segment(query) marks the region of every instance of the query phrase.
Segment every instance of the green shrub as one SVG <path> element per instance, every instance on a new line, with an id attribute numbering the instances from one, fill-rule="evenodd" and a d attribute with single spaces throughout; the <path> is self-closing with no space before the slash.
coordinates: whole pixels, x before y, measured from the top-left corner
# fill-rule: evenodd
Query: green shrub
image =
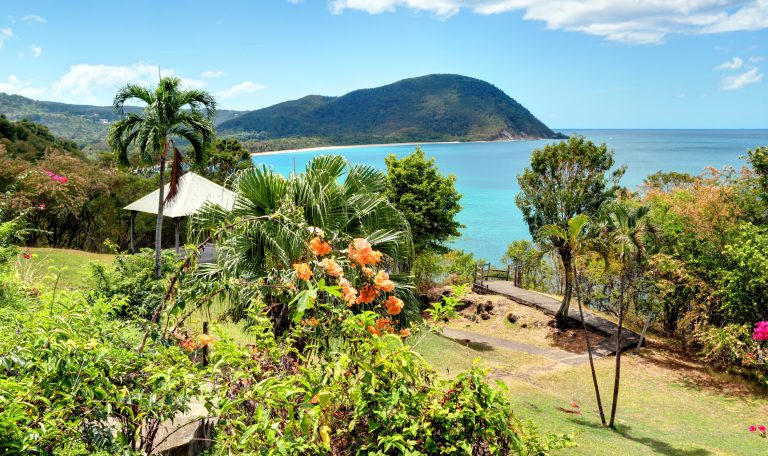
<path id="1" fill-rule="evenodd" d="M 113 270 L 102 264 L 93 263 L 90 265 L 92 269 L 93 287 L 96 295 L 108 297 L 122 297 L 123 306 L 117 310 L 117 315 L 122 318 L 138 318 L 147 319 L 163 299 L 165 292 L 164 280 L 156 280 L 154 270 L 154 251 L 150 249 L 144 249 L 133 255 L 122 254 L 115 258 Z M 170 253 L 165 253 L 163 259 L 163 276 L 172 273 L 175 265 L 175 256 Z"/>
<path id="2" fill-rule="evenodd" d="M 133 451 L 150 453 L 153 448 L 153 438 L 159 424 L 188 409 L 189 398 L 200 394 L 200 382 L 188 357 L 177 347 L 154 344 L 142 353 L 135 351 L 141 334 L 133 324 L 113 318 L 115 309 L 123 306 L 119 299 L 94 299 L 89 302 L 80 295 L 63 293 L 55 304 L 42 302 L 17 315 L 11 324 L 0 336 L 0 454 L 91 454 L 101 452 L 109 454 L 125 454 Z"/>

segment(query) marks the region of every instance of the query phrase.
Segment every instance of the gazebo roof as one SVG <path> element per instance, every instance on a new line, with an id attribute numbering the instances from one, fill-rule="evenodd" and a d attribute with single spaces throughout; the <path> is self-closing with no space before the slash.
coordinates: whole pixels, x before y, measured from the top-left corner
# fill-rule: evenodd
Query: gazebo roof
<path id="1" fill-rule="evenodd" d="M 218 205 L 227 210 L 232 210 L 236 195 L 235 193 L 194 173 L 190 172 L 181 177 L 178 192 L 175 198 L 165 204 L 163 212 L 164 216 L 173 218 L 187 216 L 197 212 L 207 202 Z M 157 214 L 159 191 L 156 190 L 123 208 L 126 210 Z M 167 195 L 170 185 L 166 183 L 163 195 Z"/>

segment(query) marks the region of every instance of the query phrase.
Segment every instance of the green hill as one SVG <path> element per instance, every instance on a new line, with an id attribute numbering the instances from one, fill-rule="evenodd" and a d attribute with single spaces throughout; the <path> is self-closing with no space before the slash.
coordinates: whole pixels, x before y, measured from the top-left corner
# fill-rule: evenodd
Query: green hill
<path id="1" fill-rule="evenodd" d="M 47 126 L 54 135 L 77 142 L 81 146 L 98 145 L 103 146 L 109 126 L 113 122 L 118 120 L 119 116 L 111 106 L 101 106 L 79 105 L 54 102 L 33 100 L 22 96 L 0 93 L 0 114 L 4 114 L 9 120 L 17 121 L 23 119 L 27 119 Z M 229 110 L 219 110 L 216 121 L 220 123 L 234 118 L 242 112 Z M 141 111 L 139 107 L 126 107 L 127 111 Z"/>
<path id="2" fill-rule="evenodd" d="M 309 96 L 240 115 L 219 125 L 221 134 L 236 134 L 257 139 L 272 139 L 296 137 L 324 138 L 327 142 L 340 144 L 373 142 L 452 141 L 548 138 L 564 137 L 552 131 L 525 108 L 498 88 L 484 81 L 460 75 L 430 75 L 399 81 L 379 88 L 356 90 L 340 97 Z"/>

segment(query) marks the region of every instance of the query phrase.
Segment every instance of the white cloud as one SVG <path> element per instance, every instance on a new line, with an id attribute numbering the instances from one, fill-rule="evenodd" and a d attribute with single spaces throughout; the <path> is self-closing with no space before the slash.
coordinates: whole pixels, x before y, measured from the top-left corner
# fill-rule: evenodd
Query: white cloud
<path id="1" fill-rule="evenodd" d="M 743 62 L 741 58 L 735 57 L 730 61 L 725 62 L 714 68 L 717 70 L 738 70 L 743 66 Z"/>
<path id="2" fill-rule="evenodd" d="M 752 56 L 754 57 L 749 57 L 748 62 L 751 63 L 758 63 L 763 61 L 764 59 L 764 57 L 758 56 Z"/>
<path id="3" fill-rule="evenodd" d="M 240 83 L 233 86 L 228 89 L 221 91 L 216 94 L 219 98 L 229 99 L 242 94 L 251 93 L 264 89 L 266 87 L 262 84 L 255 83 L 250 81 L 244 81 Z"/>
<path id="4" fill-rule="evenodd" d="M 32 81 L 23 81 L 14 75 L 9 75 L 6 82 L 0 82 L 0 92 L 11 94 L 16 94 L 28 97 L 35 97 L 40 95 L 45 92 L 45 88 L 33 87 L 32 85 Z"/>
<path id="5" fill-rule="evenodd" d="M 111 103 L 117 89 L 129 82 L 149 86 L 157 85 L 159 76 L 175 76 L 176 72 L 172 69 L 160 68 L 156 66 L 141 62 L 128 65 L 104 65 L 78 64 L 70 66 L 69 71 L 62 76 L 51 86 L 53 97 L 56 101 L 107 105 Z M 182 86 L 188 89 L 193 88 L 198 89 L 206 86 L 203 80 L 181 77 Z"/>
<path id="6" fill-rule="evenodd" d="M 758 68 L 753 68 L 739 75 L 723 77 L 721 81 L 721 88 L 724 90 L 736 90 L 752 84 L 758 83 L 762 80 L 763 76 L 759 71 Z"/>
<path id="7" fill-rule="evenodd" d="M 25 16 L 21 19 L 25 22 L 30 23 L 46 23 L 46 19 L 45 18 L 38 15 L 32 14 L 30 14 Z"/>
<path id="8" fill-rule="evenodd" d="M 42 48 L 39 46 L 33 45 L 31 48 L 31 52 L 34 58 L 35 57 L 36 58 L 41 56 L 42 52 Z"/>
<path id="9" fill-rule="evenodd" d="M 544 22 L 548 29 L 574 31 L 602 37 L 609 40 L 636 43 L 661 43 L 668 34 L 699 34 L 757 30 L 768 28 L 768 0 L 536 0 L 329 0 L 330 10 L 337 15 L 349 9 L 364 11 L 370 14 L 378 14 L 393 11 L 400 7 L 430 12 L 441 18 L 447 18 L 458 13 L 463 9 L 486 15 L 517 11 L 522 13 L 524 19 Z"/>
<path id="10" fill-rule="evenodd" d="M 5 27 L 7 28 L 4 28 L 0 29 L 0 47 L 1 49 L 4 45 L 5 40 L 6 40 L 15 36 L 12 30 L 12 29 Z"/>
<path id="11" fill-rule="evenodd" d="M 224 75 L 224 72 L 220 70 L 215 70 L 217 71 L 206 71 L 201 74 L 201 77 L 206 78 L 215 78 L 220 77 Z"/>

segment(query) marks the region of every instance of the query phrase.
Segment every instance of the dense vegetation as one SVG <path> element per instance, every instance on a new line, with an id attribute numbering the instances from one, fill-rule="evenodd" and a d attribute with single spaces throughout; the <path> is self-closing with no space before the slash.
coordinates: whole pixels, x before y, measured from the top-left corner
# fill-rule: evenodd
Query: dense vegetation
<path id="1" fill-rule="evenodd" d="M 80 146 L 91 146 L 87 149 L 96 151 L 105 146 L 105 140 L 107 132 L 111 123 L 119 120 L 120 114 L 111 106 L 98 106 L 80 105 L 34 100 L 18 95 L 11 95 L 0 92 L 0 113 L 6 116 L 10 120 L 18 121 L 24 119 L 44 125 L 55 135 L 75 142 Z M 219 110 L 216 119 L 216 123 L 222 123 L 239 115 L 241 111 Z M 126 107 L 127 112 L 139 113 L 142 108 L 134 107 Z"/>
<path id="2" fill-rule="evenodd" d="M 127 250 L 129 245 L 129 213 L 121 209 L 156 187 L 158 182 L 157 170 L 134 161 L 125 170 L 115 167 L 111 156 L 105 154 L 95 157 L 85 154 L 74 143 L 54 136 L 45 126 L 24 120 L 13 123 L 0 115 L 0 199 L 5 206 L 5 218 L 23 215 L 30 230 L 23 241 L 30 246 L 62 247 L 94 251 L 107 251 L 106 240 L 121 250 Z M 221 183 L 238 170 L 251 168 L 252 163 L 239 142 L 232 140 L 221 140 L 213 143 L 206 154 L 208 161 L 200 172 L 210 178 Z M 149 246 L 154 238 L 154 219 L 146 214 L 136 217 L 136 245 Z M 170 220 L 165 220 L 163 244 L 171 246 L 173 233 Z"/>
<path id="3" fill-rule="evenodd" d="M 247 113 L 218 125 L 222 134 L 241 133 L 243 139 L 259 140 L 296 137 L 313 137 L 315 142 L 326 140 L 334 144 L 353 144 L 422 141 L 456 141 L 559 137 L 522 106 L 493 85 L 473 78 L 455 75 L 430 75 L 404 80 L 378 88 L 357 90 L 340 97 L 309 96 Z"/>

